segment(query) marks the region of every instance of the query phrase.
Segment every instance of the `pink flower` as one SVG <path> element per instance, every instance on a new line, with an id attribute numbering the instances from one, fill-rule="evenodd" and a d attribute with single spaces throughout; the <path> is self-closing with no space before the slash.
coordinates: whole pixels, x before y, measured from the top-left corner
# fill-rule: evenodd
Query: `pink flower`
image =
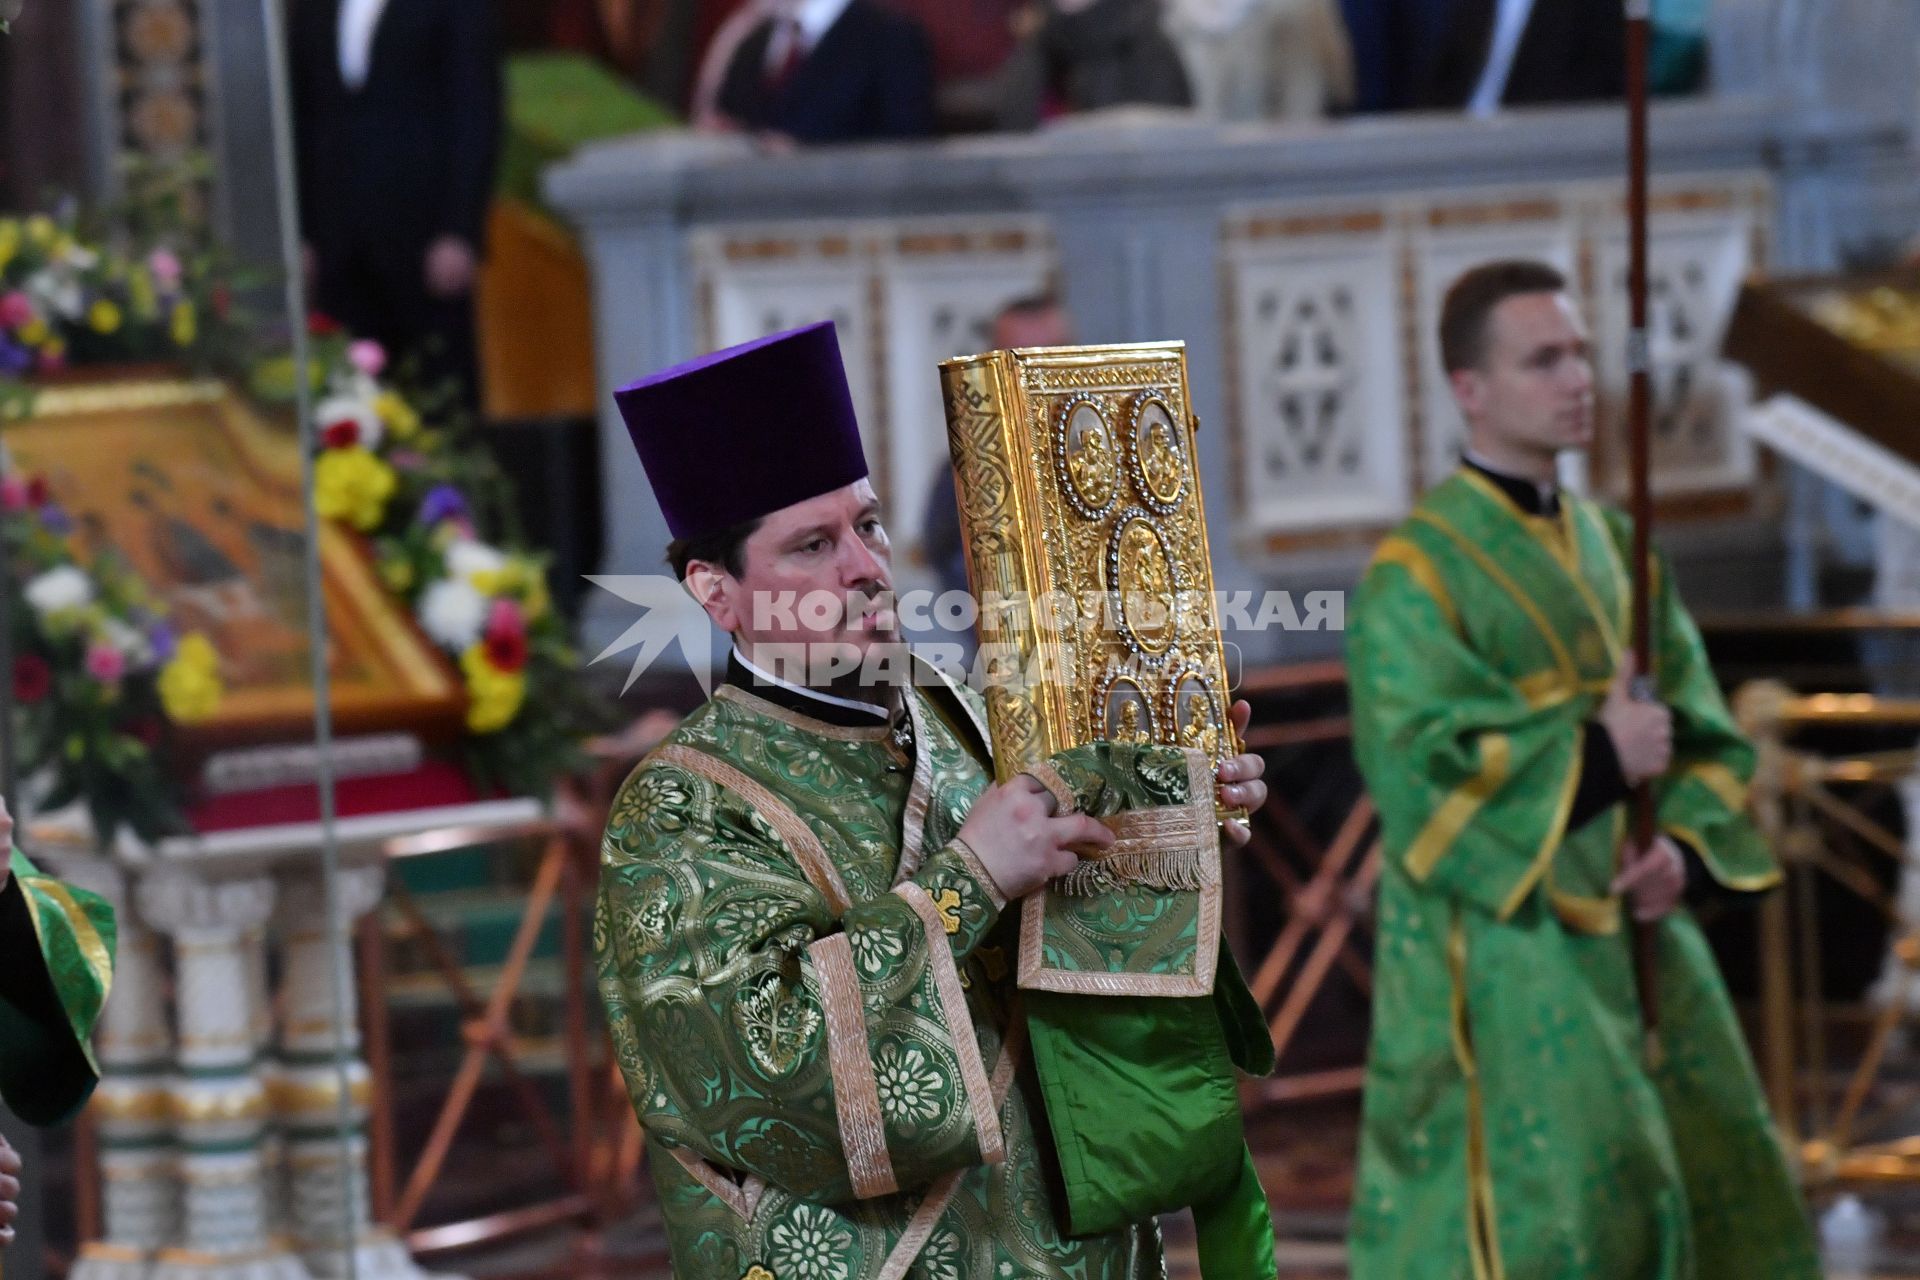
<path id="1" fill-rule="evenodd" d="M 103 683 L 112 683 L 117 681 L 125 674 L 126 662 L 124 655 L 111 644 L 96 642 L 88 648 L 84 664 L 89 675 Z"/>
<path id="2" fill-rule="evenodd" d="M 498 598 L 492 601 L 485 630 L 488 636 L 520 636 L 525 634 L 526 623 L 523 611 L 518 602 L 508 598 Z"/>
<path id="3" fill-rule="evenodd" d="M 164 290 L 171 291 L 179 285 L 182 275 L 182 266 L 176 255 L 165 249 L 155 249 L 149 256 L 147 265 L 157 285 Z"/>
<path id="4" fill-rule="evenodd" d="M 23 510 L 30 505 L 29 485 L 15 474 L 0 478 L 0 510 L 15 512 Z"/>
<path id="5" fill-rule="evenodd" d="M 50 372 L 66 368 L 66 360 L 63 352 L 56 350 L 50 350 L 43 348 L 38 357 L 38 367 L 43 371 Z"/>
<path id="6" fill-rule="evenodd" d="M 0 298 L 0 325 L 10 329 L 19 327 L 29 322 L 33 317 L 34 313 L 31 301 L 24 292 L 16 290 L 9 292 Z"/>
<path id="7" fill-rule="evenodd" d="M 350 343 L 347 354 L 350 363 L 360 372 L 369 378 L 377 377 L 386 365 L 387 358 L 383 347 L 376 341 L 369 339 L 361 339 Z"/>

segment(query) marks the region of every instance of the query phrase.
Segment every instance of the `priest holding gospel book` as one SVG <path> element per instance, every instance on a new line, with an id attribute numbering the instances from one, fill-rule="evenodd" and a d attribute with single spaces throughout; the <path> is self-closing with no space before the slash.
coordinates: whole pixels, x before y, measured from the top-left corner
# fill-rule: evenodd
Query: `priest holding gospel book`
<path id="1" fill-rule="evenodd" d="M 1150 1082 L 1208 1123 L 1147 1131 L 1123 1098 L 1107 1097 L 1105 1145 L 1085 1114 L 1052 1114 L 1059 1091 L 1031 1049 L 1024 990 L 1021 905 L 1110 856 L 1152 865 L 1150 826 L 1166 831 L 1167 866 L 1217 874 L 1220 836 L 1242 844 L 1246 828 L 1214 817 L 1264 803 L 1261 760 L 1133 741 L 1085 741 L 997 781 L 988 709 L 974 692 L 912 662 L 896 637 L 888 537 L 868 474 L 833 327 L 821 324 L 719 352 L 631 385 L 616 396 L 672 534 L 673 571 L 735 643 L 724 685 L 639 765 L 617 795 L 607 827 L 595 939 L 612 1040 L 648 1141 L 676 1274 L 688 1280 L 825 1276 L 886 1280 L 912 1276 L 1140 1280 L 1165 1274 L 1155 1211 L 1195 1203 L 1209 1280 L 1274 1277 L 1269 1212 L 1232 1126 L 1194 1102 L 1233 1104 L 1231 1058 L 1259 1059 L 1237 1041 L 1244 990 L 1226 957 L 1218 987 L 1186 999 L 1114 998 L 1112 1026 L 1187 1034 L 1180 1075 Z M 1061 1187 L 1088 1178 L 1182 1198 L 1088 1226 L 1099 1206 L 1063 1203 Z M 1079 1132 L 1069 1170 L 1051 1134 L 1065 1120 Z M 1212 737 L 1222 747 L 1246 722 L 1242 703 Z M 1194 966 L 1192 940 L 1167 963 Z M 1139 1006 L 1172 1009 L 1156 1024 Z M 814 592 L 838 608 L 807 608 Z M 1205 900 L 1204 887 L 1167 894 Z M 800 608 L 764 607 L 783 594 Z"/>
<path id="2" fill-rule="evenodd" d="M 1556 487 L 1556 454 L 1592 444 L 1594 379 L 1585 332 L 1560 272 L 1539 263 L 1501 262 L 1473 269 L 1448 291 L 1440 324 L 1442 356 L 1470 434 L 1465 460 L 1379 548 L 1347 615 L 1355 754 L 1381 816 L 1383 848 L 1373 1028 L 1351 1236 L 1355 1280 L 1452 1280 L 1456 1277 L 1633 1277 L 1637 1280 L 1814 1280 L 1820 1273 L 1804 1209 L 1785 1163 L 1722 979 L 1688 902 L 1758 894 L 1780 879 L 1770 850 L 1744 814 L 1755 751 L 1735 726 L 1665 563 L 1656 564 L 1650 702 L 1635 697 L 1630 589 L 1633 529 L 1621 514 Z M 1654 927 L 1659 1037 L 1645 1041 L 1628 933 L 1634 921 Z M 1651 784 L 1659 836 L 1620 863 L 1631 786 Z"/>

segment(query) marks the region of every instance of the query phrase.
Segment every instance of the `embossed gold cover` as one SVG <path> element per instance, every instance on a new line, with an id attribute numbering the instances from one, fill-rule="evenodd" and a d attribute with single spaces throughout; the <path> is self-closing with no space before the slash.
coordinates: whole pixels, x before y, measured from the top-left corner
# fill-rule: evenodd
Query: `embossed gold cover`
<path id="1" fill-rule="evenodd" d="M 1196 455 L 1184 343 L 1023 349 L 950 360 L 940 366 L 973 590 L 980 599 L 982 653 L 1042 677 L 1023 688 L 990 679 L 987 694 L 998 776 L 1002 781 L 1064 748 L 1090 741 L 1137 739 L 1200 748 L 1217 762 L 1240 749 L 1226 717 L 1227 688 Z"/>

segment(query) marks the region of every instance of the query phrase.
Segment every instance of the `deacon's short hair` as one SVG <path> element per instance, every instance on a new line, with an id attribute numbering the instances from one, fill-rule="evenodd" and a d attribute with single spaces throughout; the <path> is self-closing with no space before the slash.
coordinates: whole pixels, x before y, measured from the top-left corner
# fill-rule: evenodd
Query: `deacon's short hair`
<path id="1" fill-rule="evenodd" d="M 1444 369 L 1450 373 L 1481 367 L 1485 359 L 1491 315 L 1504 300 L 1521 295 L 1565 292 L 1569 286 L 1563 273 L 1546 263 L 1528 260 L 1501 260 L 1480 265 L 1463 274 L 1449 287 L 1442 306 L 1439 327 L 1439 343 Z"/>
<path id="2" fill-rule="evenodd" d="M 722 530 L 689 538 L 673 538 L 667 549 L 667 559 L 677 578 L 685 583 L 690 562 L 697 561 L 722 566 L 728 574 L 737 579 L 743 575 L 745 564 L 745 542 L 760 526 L 762 519 L 757 517 Z"/>

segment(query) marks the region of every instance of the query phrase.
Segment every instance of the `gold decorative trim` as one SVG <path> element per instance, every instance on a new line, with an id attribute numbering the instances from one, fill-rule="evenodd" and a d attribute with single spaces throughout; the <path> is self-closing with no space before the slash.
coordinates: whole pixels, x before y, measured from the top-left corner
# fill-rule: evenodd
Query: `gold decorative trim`
<path id="1" fill-rule="evenodd" d="M 914 770 L 904 809 L 901 852 L 896 871 L 896 882 L 906 881 L 918 871 L 923 861 L 927 816 L 931 800 L 932 762 L 933 752 L 929 738 L 928 719 L 921 707 L 919 698 L 909 689 L 904 697 L 914 736 Z"/>
<path id="2" fill-rule="evenodd" d="M 1741 780 L 1733 770 L 1716 761 L 1702 761 L 1686 767 L 1681 777 L 1695 780 L 1705 787 L 1732 812 L 1737 814 L 1745 811 L 1749 794 L 1749 784 Z"/>
<path id="3" fill-rule="evenodd" d="M 1548 891 L 1550 903 L 1557 917 L 1565 927 L 1575 932 L 1590 936 L 1612 936 L 1619 933 L 1622 925 L 1622 912 L 1620 899 L 1612 897 L 1595 898 L 1576 895 L 1550 886 Z"/>
<path id="4" fill-rule="evenodd" d="M 1079 812 L 1078 798 L 1060 770 L 1049 761 L 1041 761 L 1021 771 L 1040 785 L 1053 797 L 1056 803 L 1056 816 L 1065 816 Z"/>
<path id="5" fill-rule="evenodd" d="M 1687 843 L 1697 851 L 1709 872 L 1720 885 L 1736 892 L 1757 893 L 1775 888 L 1783 881 L 1783 872 L 1777 867 L 1753 876 L 1727 876 L 1717 867 L 1708 842 L 1696 831 L 1683 825 L 1663 824 L 1664 832 Z"/>
<path id="6" fill-rule="evenodd" d="M 833 740 L 847 742 L 873 742 L 885 740 L 891 730 L 884 722 L 870 729 L 835 725 L 783 707 L 737 685 L 724 684 L 715 691 L 714 697 L 736 703 L 756 714 L 777 720 L 792 728 Z"/>
<path id="7" fill-rule="evenodd" d="M 1413 582 L 1431 597 L 1444 615 L 1451 629 L 1460 631 L 1458 612 L 1436 566 L 1424 550 L 1407 538 L 1396 535 L 1388 538 L 1380 546 L 1373 559 L 1374 566 L 1394 565 L 1406 572 Z"/>
<path id="8" fill-rule="evenodd" d="M 64 884 L 47 876 L 22 877 L 23 889 L 31 887 L 51 898 L 60 909 L 72 933 L 75 946 L 85 961 L 100 992 L 100 1006 L 103 1007 L 111 989 L 112 979 L 112 958 L 98 931 Z M 35 925 L 39 918 L 34 913 Z"/>
<path id="9" fill-rule="evenodd" d="M 961 1074 L 973 1115 L 976 1138 L 983 1164 L 999 1164 L 1006 1158 L 1004 1139 L 991 1095 L 991 1086 L 950 944 L 938 909 L 920 884 L 909 881 L 896 886 L 893 892 L 905 901 L 924 925 L 934 981 L 959 1061 Z"/>
<path id="10" fill-rule="evenodd" d="M 1472 559 L 1480 569 L 1509 595 L 1528 617 L 1547 644 L 1556 662 L 1570 682 L 1578 680 L 1578 669 L 1557 633 L 1535 603 L 1503 569 L 1481 548 L 1444 518 L 1430 511 L 1416 510 L 1411 517 L 1438 530 Z"/>
<path id="11" fill-rule="evenodd" d="M 1504 1280 L 1505 1272 L 1499 1248 L 1493 1186 L 1486 1144 L 1484 1108 L 1466 1001 L 1467 946 L 1464 927 L 1457 908 L 1449 930 L 1448 953 L 1452 1008 L 1451 1029 L 1457 1063 L 1462 1073 L 1467 1094 L 1468 1236 L 1474 1280 Z"/>
<path id="12" fill-rule="evenodd" d="M 1535 886 L 1549 871 L 1554 856 L 1565 837 L 1567 824 L 1583 767 L 1581 754 L 1577 743 L 1553 818 L 1532 866 L 1501 906 L 1498 917 L 1503 922 L 1511 918 Z"/>
<path id="13" fill-rule="evenodd" d="M 1480 738 L 1480 768 L 1477 774 L 1447 796 L 1428 819 L 1403 856 L 1403 863 L 1415 880 L 1424 882 L 1486 801 L 1508 782 L 1512 762 L 1511 740 L 1503 733 L 1487 733 Z"/>
<path id="14" fill-rule="evenodd" d="M 37 391 L 33 398 L 32 414 L 35 419 L 157 409 L 218 402 L 226 395 L 226 384 L 216 379 L 181 380 L 168 379 L 59 386 Z"/>
<path id="15" fill-rule="evenodd" d="M 835 933 L 809 946 L 815 988 L 827 1023 L 830 1074 L 834 1085 L 836 1115 L 855 1197 L 863 1200 L 891 1194 L 899 1190 L 887 1145 L 862 996 L 847 934 Z"/>
<path id="16" fill-rule="evenodd" d="M 756 1175 L 748 1175 L 742 1183 L 736 1183 L 721 1173 L 718 1168 L 686 1147 L 662 1143 L 665 1150 L 698 1183 L 735 1212 L 744 1224 L 750 1223 L 766 1188 L 766 1182 Z"/>
<path id="17" fill-rule="evenodd" d="M 902 1280 L 929 1240 L 933 1230 L 945 1213 L 966 1172 L 958 1169 L 943 1176 L 934 1183 L 886 1260 L 876 1280 Z M 1008 1010 L 1008 1033 L 995 1067 L 992 1080 L 992 1096 L 996 1115 L 1003 1109 L 1025 1047 L 1024 1019 L 1016 1001 Z"/>
<path id="18" fill-rule="evenodd" d="M 836 917 L 844 913 L 851 904 L 844 882 L 818 836 L 794 810 L 765 787 L 734 766 L 699 750 L 679 744 L 668 744 L 657 749 L 649 758 L 679 767 L 721 787 L 735 792 L 772 827 L 785 843 L 806 879 L 825 898 Z"/>
<path id="19" fill-rule="evenodd" d="M 1000 888 L 991 873 L 971 846 L 956 835 L 948 844 L 948 848 L 956 852 L 970 873 L 979 884 L 997 910 L 1004 910 L 1009 900 Z"/>

